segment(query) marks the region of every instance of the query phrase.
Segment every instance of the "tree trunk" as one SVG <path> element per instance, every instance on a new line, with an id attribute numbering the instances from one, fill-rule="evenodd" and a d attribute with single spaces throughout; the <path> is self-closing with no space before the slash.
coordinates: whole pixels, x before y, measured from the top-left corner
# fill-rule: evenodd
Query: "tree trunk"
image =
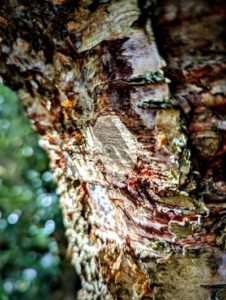
<path id="1" fill-rule="evenodd" d="M 122 299 L 189 300 L 226 299 L 226 225 L 225 141 L 226 83 L 225 26 L 226 4 L 224 0 L 209 1 L 203 0 L 171 0 L 157 1 L 156 7 L 147 1 L 124 0 L 100 1 L 44 0 L 40 1 L 4 0 L 0 4 L 1 54 L 0 71 L 4 82 L 16 90 L 41 138 L 40 143 L 47 151 L 60 193 L 72 261 L 81 278 L 82 288 L 78 293 L 77 299 Z"/>

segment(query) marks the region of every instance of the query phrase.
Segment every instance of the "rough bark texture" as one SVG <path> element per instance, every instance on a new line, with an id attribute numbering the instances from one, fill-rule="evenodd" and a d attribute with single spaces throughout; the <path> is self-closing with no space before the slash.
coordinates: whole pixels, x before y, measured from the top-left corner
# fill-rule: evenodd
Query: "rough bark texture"
<path id="1" fill-rule="evenodd" d="M 82 287 L 78 294 L 78 299 L 122 299 L 189 300 L 226 299 L 226 258 L 225 223 L 226 209 L 225 200 L 226 190 L 225 173 L 226 85 L 225 24 L 226 6 L 225 1 L 194 1 L 174 0 L 157 1 L 156 8 L 151 2 L 130 0 L 110 1 L 70 1 L 62 0 L 42 1 L 8 0 L 0 3 L 1 54 L 0 71 L 5 83 L 17 90 L 36 129 L 41 136 L 41 144 L 48 152 L 60 193 L 72 261 L 81 277 Z"/>

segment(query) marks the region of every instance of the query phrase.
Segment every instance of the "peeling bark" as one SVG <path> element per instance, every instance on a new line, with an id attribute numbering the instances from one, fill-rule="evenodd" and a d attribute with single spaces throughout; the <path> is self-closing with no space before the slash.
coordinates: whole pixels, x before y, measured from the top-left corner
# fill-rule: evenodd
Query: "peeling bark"
<path id="1" fill-rule="evenodd" d="M 0 72 L 4 82 L 16 90 L 27 111 L 28 115 L 41 137 L 40 142 L 49 155 L 60 193 L 72 261 L 81 278 L 82 286 L 77 299 L 160 299 L 196 300 L 225 299 L 226 274 L 225 229 L 226 204 L 225 159 L 226 141 L 225 130 L 226 95 L 225 86 L 225 23 L 226 8 L 225 1 L 221 0 L 215 2 L 174 0 L 158 1 L 155 7 L 147 1 L 69 1 L 64 0 L 34 1 L 11 0 L 0 3 L 1 55 Z"/>

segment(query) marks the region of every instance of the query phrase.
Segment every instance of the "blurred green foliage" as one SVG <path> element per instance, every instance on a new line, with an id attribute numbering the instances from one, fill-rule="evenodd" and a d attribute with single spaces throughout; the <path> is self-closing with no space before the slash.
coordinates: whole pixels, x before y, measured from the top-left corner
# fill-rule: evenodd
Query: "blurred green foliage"
<path id="1" fill-rule="evenodd" d="M 38 138 L 32 129 L 29 121 L 24 114 L 23 109 L 19 103 L 15 93 L 5 86 L 0 84 L 0 300 L 38 300 L 42 299 L 67 300 L 74 300 L 77 280 L 73 269 L 65 258 L 66 245 L 61 213 L 51 172 L 48 169 L 48 160 L 46 154 L 38 145 Z"/>

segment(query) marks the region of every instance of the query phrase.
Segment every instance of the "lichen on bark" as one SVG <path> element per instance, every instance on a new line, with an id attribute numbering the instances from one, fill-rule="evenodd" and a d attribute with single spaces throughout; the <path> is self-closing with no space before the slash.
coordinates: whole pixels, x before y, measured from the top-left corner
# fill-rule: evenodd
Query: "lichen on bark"
<path id="1" fill-rule="evenodd" d="M 0 6 L 1 51 L 0 72 L 5 82 L 16 90 L 34 126 L 40 135 L 40 143 L 48 152 L 60 193 L 72 261 L 81 278 L 82 286 L 77 299 L 195 299 L 206 300 L 217 286 L 219 299 L 224 299 L 226 279 L 225 252 L 225 196 L 226 192 L 225 173 L 225 57 L 224 24 L 226 9 L 224 1 L 216 1 L 212 7 L 208 1 L 157 1 L 156 8 L 147 1 L 81 1 L 59 0 L 33 1 L 11 0 L 2 2 Z"/>

